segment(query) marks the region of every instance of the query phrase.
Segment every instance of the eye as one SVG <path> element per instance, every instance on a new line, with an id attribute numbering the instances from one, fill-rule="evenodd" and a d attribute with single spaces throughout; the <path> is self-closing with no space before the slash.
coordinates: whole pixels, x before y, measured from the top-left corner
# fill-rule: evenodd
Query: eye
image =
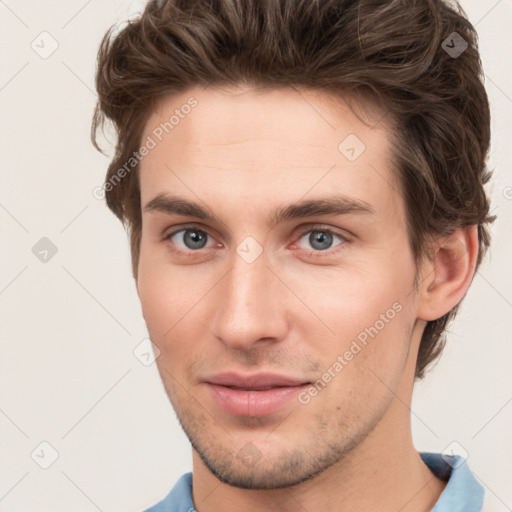
<path id="1" fill-rule="evenodd" d="M 166 235 L 164 239 L 170 241 L 174 244 L 177 245 L 180 250 L 197 250 L 204 249 L 207 244 L 209 235 L 205 232 L 196 228 L 185 228 Z"/>
<path id="2" fill-rule="evenodd" d="M 215 247 L 222 247 L 207 232 L 194 226 L 181 228 L 164 236 L 164 241 L 169 241 L 173 245 L 172 250 L 178 253 L 197 252 L 203 249 L 207 249 Z M 310 228 L 301 235 L 297 243 L 299 248 L 314 253 L 320 253 L 324 252 L 329 253 L 335 251 L 337 247 L 346 244 L 345 237 L 326 228 Z"/>
<path id="3" fill-rule="evenodd" d="M 335 233 L 328 229 L 311 229 L 302 235 L 298 242 L 299 245 L 302 249 L 311 250 L 307 247 L 302 244 L 309 244 L 315 252 L 326 251 L 343 244 L 345 241 L 341 235 Z M 333 245 L 337 238 L 340 242 L 334 245 Z"/>

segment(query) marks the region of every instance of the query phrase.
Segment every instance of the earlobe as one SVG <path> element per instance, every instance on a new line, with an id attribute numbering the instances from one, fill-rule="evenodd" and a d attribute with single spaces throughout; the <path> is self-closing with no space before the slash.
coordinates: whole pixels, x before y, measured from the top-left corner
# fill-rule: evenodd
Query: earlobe
<path id="1" fill-rule="evenodd" d="M 430 257 L 422 267 L 422 276 L 419 285 L 420 300 L 418 306 L 418 318 L 427 321 L 435 320 L 446 314 L 461 301 L 468 289 L 473 278 L 479 249 L 478 232 L 477 225 L 458 229 L 451 235 L 438 237 L 432 244 Z"/>

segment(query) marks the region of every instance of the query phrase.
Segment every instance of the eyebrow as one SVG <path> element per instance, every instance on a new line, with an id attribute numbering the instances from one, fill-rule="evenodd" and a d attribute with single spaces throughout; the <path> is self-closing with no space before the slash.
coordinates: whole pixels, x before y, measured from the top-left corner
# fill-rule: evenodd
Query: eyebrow
<path id="1" fill-rule="evenodd" d="M 317 199 L 303 200 L 280 208 L 268 218 L 268 223 L 272 227 L 283 221 L 321 215 L 343 215 L 356 213 L 367 214 L 376 214 L 374 209 L 368 202 L 343 196 L 327 196 Z M 143 209 L 144 213 L 158 212 L 170 215 L 174 214 L 198 218 L 213 221 L 223 224 L 225 223 L 215 215 L 207 208 L 195 202 L 179 197 L 160 194 L 147 202 Z"/>

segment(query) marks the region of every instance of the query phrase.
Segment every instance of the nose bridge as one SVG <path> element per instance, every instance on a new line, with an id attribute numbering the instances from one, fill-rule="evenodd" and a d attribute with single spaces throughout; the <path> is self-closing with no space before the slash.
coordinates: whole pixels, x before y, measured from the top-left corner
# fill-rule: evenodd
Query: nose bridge
<path id="1" fill-rule="evenodd" d="M 223 285 L 219 288 L 218 297 L 219 303 L 212 327 L 215 336 L 225 343 L 238 348 L 248 347 L 255 342 L 262 339 L 268 339 L 277 340 L 283 337 L 286 329 L 286 322 L 283 304 L 279 302 L 279 292 L 276 288 L 279 284 L 268 267 L 268 261 L 263 253 L 254 258 L 254 252 L 250 258 L 245 257 L 250 251 L 239 253 L 240 245 L 237 254 L 233 254 L 231 270 L 222 281 Z M 240 244 L 243 250 L 248 248 Z"/>

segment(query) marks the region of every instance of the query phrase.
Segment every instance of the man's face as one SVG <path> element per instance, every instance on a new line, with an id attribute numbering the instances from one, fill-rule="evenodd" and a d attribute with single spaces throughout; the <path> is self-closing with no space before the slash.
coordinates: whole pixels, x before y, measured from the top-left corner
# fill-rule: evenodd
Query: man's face
<path id="1" fill-rule="evenodd" d="M 161 351 L 157 364 L 163 383 L 185 431 L 204 464 L 220 479 L 237 487 L 274 488 L 299 483 L 342 461 L 352 450 L 383 437 L 399 414 L 392 405 L 404 388 L 411 388 L 417 346 L 410 346 L 418 308 L 413 283 L 417 271 L 407 238 L 404 205 L 390 162 L 389 133 L 383 124 L 365 125 L 341 102 L 335 110 L 333 98 L 309 91 L 285 89 L 264 92 L 240 88 L 232 93 L 211 87 L 205 90 L 196 88 L 164 100 L 147 122 L 143 142 L 150 136 L 157 144 L 142 161 L 140 177 L 143 223 L 137 286 L 151 340 Z M 174 113 L 173 128 L 166 134 L 161 127 Z M 192 95 L 198 103 L 192 108 L 182 108 Z M 288 207 L 312 202 L 307 208 Z"/>

